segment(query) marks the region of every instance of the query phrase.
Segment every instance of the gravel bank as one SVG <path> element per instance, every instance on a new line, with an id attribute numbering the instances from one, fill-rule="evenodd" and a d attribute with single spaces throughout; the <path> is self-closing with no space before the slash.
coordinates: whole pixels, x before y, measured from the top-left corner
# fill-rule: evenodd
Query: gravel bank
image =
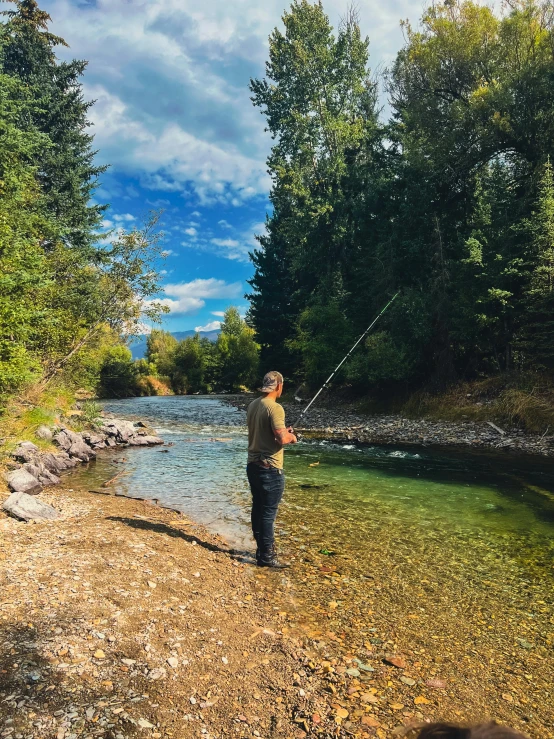
<path id="1" fill-rule="evenodd" d="M 332 441 L 384 445 L 410 445 L 459 448 L 486 451 L 500 451 L 508 453 L 537 455 L 554 457 L 554 435 L 532 435 L 516 428 L 499 429 L 487 423 L 435 421 L 426 419 L 409 419 L 396 415 L 376 416 L 364 415 L 344 407 L 334 407 L 316 406 L 297 429 L 312 438 L 327 439 Z M 288 421 L 294 424 L 304 406 L 299 404 L 283 403 Z M 243 397 L 235 396 L 228 401 L 237 407 L 246 409 L 254 396 Z"/>

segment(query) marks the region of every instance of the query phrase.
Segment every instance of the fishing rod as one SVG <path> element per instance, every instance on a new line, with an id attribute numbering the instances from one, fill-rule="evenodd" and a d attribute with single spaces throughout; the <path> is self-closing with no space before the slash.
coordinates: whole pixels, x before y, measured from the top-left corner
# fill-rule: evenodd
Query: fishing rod
<path id="1" fill-rule="evenodd" d="M 366 330 L 360 337 L 339 364 L 334 370 L 329 377 L 301 413 L 294 425 L 297 426 L 321 393 L 328 387 L 333 378 L 348 359 L 357 347 L 369 333 L 381 317 L 388 309 L 400 293 L 398 291 L 376 317 Z"/>

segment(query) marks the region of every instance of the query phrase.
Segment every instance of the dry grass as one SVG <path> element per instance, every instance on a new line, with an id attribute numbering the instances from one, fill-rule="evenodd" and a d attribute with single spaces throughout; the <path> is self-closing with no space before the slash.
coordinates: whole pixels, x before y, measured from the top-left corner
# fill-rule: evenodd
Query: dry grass
<path id="1" fill-rule="evenodd" d="M 554 429 L 554 390 L 550 378 L 534 375 L 510 375 L 493 377 L 471 383 L 463 383 L 440 395 L 434 395 L 419 393 L 412 395 L 402 408 L 402 412 L 409 417 L 428 417 L 451 421 L 492 421 L 502 425 L 522 428 L 531 433 L 547 433 L 549 429 Z"/>

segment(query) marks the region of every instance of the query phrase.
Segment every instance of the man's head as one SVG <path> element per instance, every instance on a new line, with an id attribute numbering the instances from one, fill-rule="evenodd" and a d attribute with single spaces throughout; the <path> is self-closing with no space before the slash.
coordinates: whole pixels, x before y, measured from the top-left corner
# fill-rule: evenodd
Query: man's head
<path id="1" fill-rule="evenodd" d="M 284 380 L 282 374 L 276 371 L 270 371 L 263 377 L 263 384 L 260 391 L 266 394 L 267 397 L 272 397 L 279 398 L 282 393 Z"/>

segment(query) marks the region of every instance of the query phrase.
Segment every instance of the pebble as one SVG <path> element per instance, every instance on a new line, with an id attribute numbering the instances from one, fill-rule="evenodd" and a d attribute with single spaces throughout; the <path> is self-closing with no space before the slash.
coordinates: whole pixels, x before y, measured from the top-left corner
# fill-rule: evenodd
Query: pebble
<path id="1" fill-rule="evenodd" d="M 553 457 L 554 453 L 554 435 L 534 435 L 517 428 L 503 428 L 506 434 L 502 435 L 485 422 L 464 421 L 456 422 L 425 419 L 408 419 L 398 415 L 360 415 L 346 408 L 315 407 L 311 409 L 301 428 L 315 438 L 331 440 L 336 443 L 352 442 L 366 444 L 374 444 L 444 446 L 469 446 L 475 449 L 499 449 Z M 297 417 L 302 406 L 283 402 L 286 413 L 292 418 Z M 246 409 L 251 399 L 229 399 L 229 403 L 237 407 Z"/>

